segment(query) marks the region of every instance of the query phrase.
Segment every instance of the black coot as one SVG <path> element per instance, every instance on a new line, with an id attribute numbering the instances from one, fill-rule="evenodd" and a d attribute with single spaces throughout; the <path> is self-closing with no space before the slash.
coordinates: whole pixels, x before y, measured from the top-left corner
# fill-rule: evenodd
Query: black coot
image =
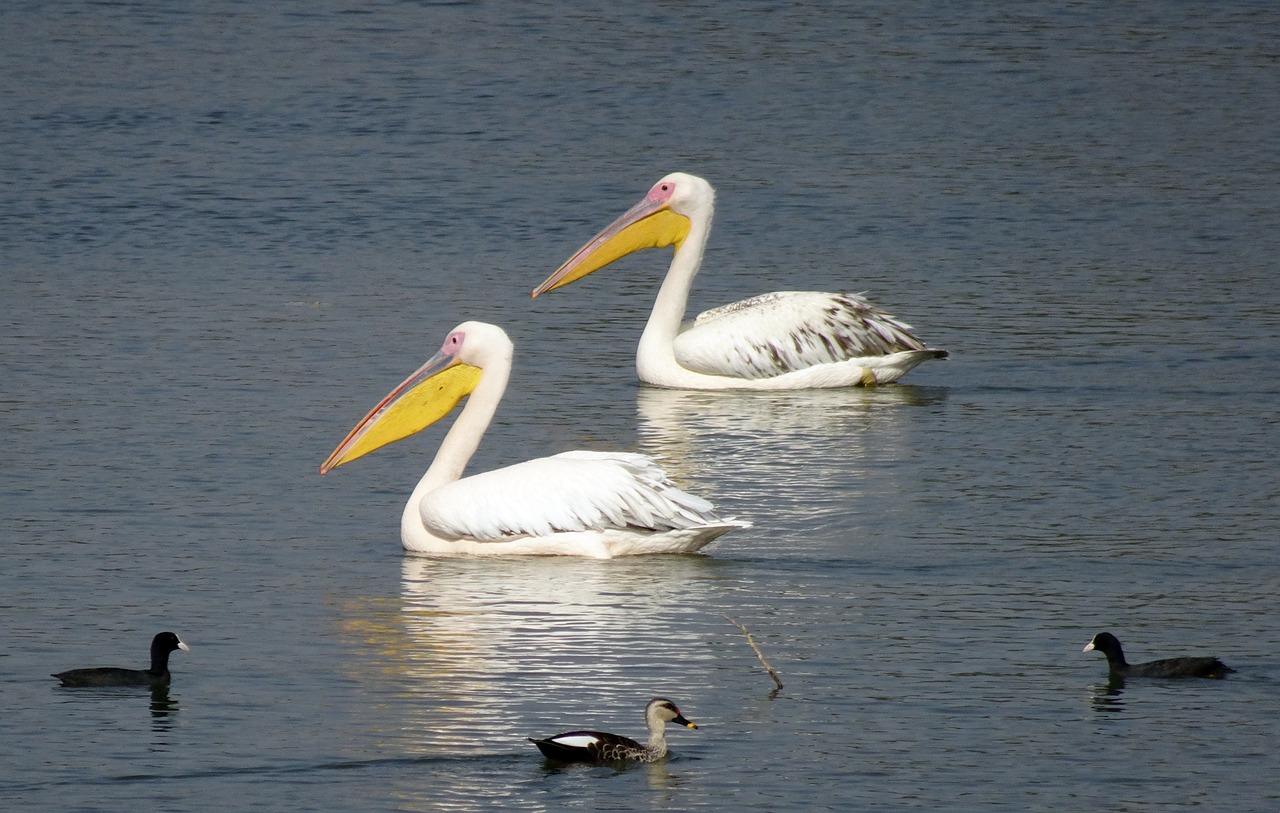
<path id="1" fill-rule="evenodd" d="M 189 647 L 172 632 L 162 632 L 155 636 L 151 645 L 151 667 L 145 670 L 108 667 L 75 669 L 52 675 L 62 681 L 62 686 L 77 687 L 150 686 L 162 686 L 170 683 L 170 674 L 168 667 L 169 653 L 178 649 L 189 652 Z"/>
<path id="2" fill-rule="evenodd" d="M 1221 678 L 1235 670 L 1228 667 L 1215 657 L 1181 657 L 1158 660 L 1137 664 L 1127 664 L 1120 642 L 1109 631 L 1096 634 L 1083 651 L 1101 651 L 1107 658 L 1111 675 L 1119 678 L 1136 677 L 1167 678 L 1196 677 L 1205 678 Z"/>

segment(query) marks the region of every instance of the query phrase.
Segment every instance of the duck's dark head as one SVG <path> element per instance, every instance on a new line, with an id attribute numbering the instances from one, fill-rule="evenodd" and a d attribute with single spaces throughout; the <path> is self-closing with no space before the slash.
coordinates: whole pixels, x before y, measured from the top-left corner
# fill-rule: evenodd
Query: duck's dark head
<path id="1" fill-rule="evenodd" d="M 696 729 L 697 725 L 683 717 L 678 707 L 671 701 L 665 698 L 653 698 L 646 707 L 646 719 L 655 718 L 663 722 L 673 722 L 691 729 Z"/>

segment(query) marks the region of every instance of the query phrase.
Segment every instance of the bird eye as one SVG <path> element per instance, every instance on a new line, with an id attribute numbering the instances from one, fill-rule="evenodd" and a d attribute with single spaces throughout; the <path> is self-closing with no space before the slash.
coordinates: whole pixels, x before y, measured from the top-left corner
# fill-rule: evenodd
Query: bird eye
<path id="1" fill-rule="evenodd" d="M 653 187 L 648 195 L 649 199 L 656 202 L 664 202 L 670 199 L 674 193 L 675 183 L 668 181 L 664 181 L 658 183 Z"/>

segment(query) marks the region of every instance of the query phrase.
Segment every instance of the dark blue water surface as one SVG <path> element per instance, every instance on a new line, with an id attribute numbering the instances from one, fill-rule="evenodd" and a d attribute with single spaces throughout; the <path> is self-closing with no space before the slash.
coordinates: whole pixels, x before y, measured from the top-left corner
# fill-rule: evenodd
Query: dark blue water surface
<path id="1" fill-rule="evenodd" d="M 1280 803 L 1280 475 L 1280 127 L 1280 10 L 1271 3 L 1026 4 L 508 3 L 427 2 L 251 4 L 224 2 L 11 2 L 0 8 L 0 410 L 8 461 L 0 472 L 0 801 L 4 810 L 1018 810 L 1275 810 Z M 418 559 L 400 553 L 399 509 L 444 432 L 437 427 L 321 479 L 316 468 L 353 423 L 466 318 L 502 323 L 517 343 L 517 370 L 472 471 L 577 447 L 658 454 L 681 484 L 755 524 L 692 556 L 607 561 Z M 864 290 L 953 356 L 880 390 L 742 394 L 657 391 L 636 384 L 632 354 L 669 254 L 646 252 L 532 303 L 528 291 L 669 170 L 705 175 L 719 190 L 715 229 L 691 305 L 700 309 L 771 289 Z M 671 732 L 672 759 L 652 766 L 553 769 L 523 738 L 590 726 L 641 736 L 644 701 L 671 696 L 700 730 Z M 1100 657 L 1079 649 L 1102 628 L 1118 634 L 1133 659 L 1216 653 L 1239 671 L 1226 681 L 1108 683 Z M 61 690 L 47 674 L 76 666 L 143 664 L 148 639 L 163 628 L 185 639 L 168 693 Z M 727 615 L 747 625 L 786 685 L 778 692 Z"/>

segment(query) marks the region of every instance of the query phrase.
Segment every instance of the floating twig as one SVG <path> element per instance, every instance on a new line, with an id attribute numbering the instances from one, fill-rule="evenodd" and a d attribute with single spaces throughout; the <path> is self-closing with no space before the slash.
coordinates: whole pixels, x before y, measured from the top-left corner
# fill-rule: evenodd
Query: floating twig
<path id="1" fill-rule="evenodd" d="M 745 636 L 749 644 L 761 663 L 775 683 L 778 690 L 783 689 L 783 684 L 778 675 L 768 662 L 759 648 L 750 632 L 745 626 L 726 614 L 723 617 L 740 630 Z"/>

